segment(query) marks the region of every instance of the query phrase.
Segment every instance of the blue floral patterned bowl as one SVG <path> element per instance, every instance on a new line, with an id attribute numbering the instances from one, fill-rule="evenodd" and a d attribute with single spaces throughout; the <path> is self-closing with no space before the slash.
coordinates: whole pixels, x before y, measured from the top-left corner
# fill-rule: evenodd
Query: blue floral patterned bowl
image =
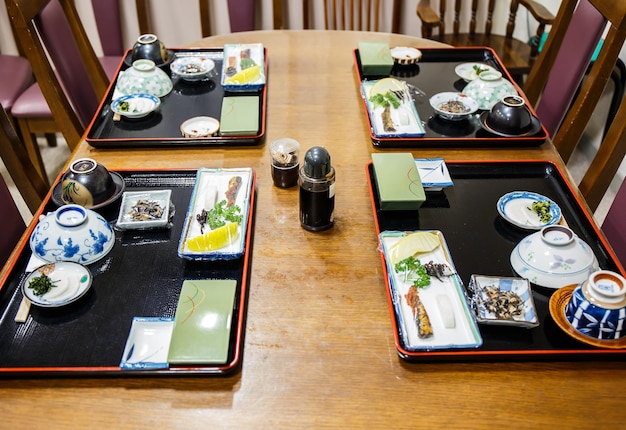
<path id="1" fill-rule="evenodd" d="M 565 308 L 565 315 L 572 327 L 585 335 L 601 340 L 616 340 L 626 335 L 626 280 L 620 275 L 611 271 L 601 270 L 592 274 L 587 281 L 580 284 L 573 291 L 570 300 Z"/>
<path id="2" fill-rule="evenodd" d="M 111 250 L 115 241 L 114 231 L 109 223 L 100 214 L 79 205 L 72 204 L 62 206 L 54 212 L 42 215 L 29 240 L 31 250 L 35 256 L 47 262 L 70 261 L 82 264 L 89 264 L 97 261 L 106 256 Z"/>
<path id="3" fill-rule="evenodd" d="M 567 285 L 578 284 L 587 280 L 591 273 L 599 269 L 598 261 L 589 245 L 577 236 L 567 227 L 560 225 L 551 225 L 522 239 L 512 252 L 510 258 L 511 265 L 518 275 L 529 280 L 533 284 L 548 288 L 557 289 Z"/>

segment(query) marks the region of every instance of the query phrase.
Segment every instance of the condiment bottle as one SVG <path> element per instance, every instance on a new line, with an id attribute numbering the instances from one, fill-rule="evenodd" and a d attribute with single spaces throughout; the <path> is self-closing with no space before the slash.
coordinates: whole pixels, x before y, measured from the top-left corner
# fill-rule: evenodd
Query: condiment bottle
<path id="1" fill-rule="evenodd" d="M 300 170 L 298 183 L 300 188 L 300 218 L 301 226 L 306 229 L 312 231 L 320 231 L 328 229 L 333 226 L 333 218 L 335 194 L 335 171 L 331 164 L 331 157 L 327 150 L 322 147 L 316 146 L 309 149 L 305 155 L 303 165 Z"/>

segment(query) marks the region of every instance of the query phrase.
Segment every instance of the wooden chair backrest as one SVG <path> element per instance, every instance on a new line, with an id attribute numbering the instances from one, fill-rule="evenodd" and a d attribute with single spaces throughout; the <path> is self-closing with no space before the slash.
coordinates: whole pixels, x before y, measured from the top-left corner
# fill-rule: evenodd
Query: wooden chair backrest
<path id="1" fill-rule="evenodd" d="M 14 127 L 12 122 L 4 108 L 0 104 L 0 156 L 8 172 L 20 193 L 31 213 L 35 212 L 41 204 L 48 191 L 47 182 L 44 181 L 31 161 Z M 4 224 L 3 228 L 8 232 L 8 227 Z M 4 203 L 2 204 L 3 212 L 5 209 Z M 3 213 L 3 218 L 7 214 Z"/>
<path id="2" fill-rule="evenodd" d="M 391 3 L 391 12 L 389 28 L 392 33 L 398 33 L 400 25 L 400 13 L 402 9 L 402 0 L 320 0 L 323 5 L 324 29 L 329 30 L 385 31 L 387 31 L 381 22 L 383 11 Z M 273 0 L 273 9 L 274 29 L 280 29 L 289 28 L 288 24 L 284 18 L 288 13 L 287 7 L 288 1 L 282 0 Z M 302 21 L 304 30 L 316 28 L 313 18 L 313 8 L 320 3 L 313 0 L 302 0 Z"/>
<path id="3" fill-rule="evenodd" d="M 552 140 L 565 162 L 569 160 L 580 140 L 600 98 L 614 68 L 626 37 L 626 2 L 610 0 L 580 0 L 575 10 L 575 0 L 564 0 L 549 37 L 528 78 L 525 91 L 531 103 L 539 100 L 537 107 L 539 116 L 541 104 L 553 101 L 554 97 L 570 97 L 576 90 L 578 84 L 572 89 L 560 89 L 549 92 L 551 82 L 561 83 L 565 81 L 565 72 L 574 67 L 572 60 L 584 59 L 581 69 L 586 70 L 591 53 L 584 50 L 582 41 L 571 43 L 570 34 L 583 35 L 591 41 L 587 44 L 594 49 L 607 26 L 609 27 L 598 55 L 570 107 L 566 104 L 567 113 Z M 598 152 L 592 162 L 579 186 L 590 207 L 595 210 L 604 195 L 626 152 L 626 104 L 623 100 L 608 132 L 602 141 Z M 576 20 L 584 16 L 585 21 Z M 573 31 L 568 33 L 570 27 Z"/>
<path id="4" fill-rule="evenodd" d="M 9 16 L 18 42 L 32 66 L 35 77 L 59 127 L 70 149 L 74 149 L 80 140 L 100 101 L 108 88 L 109 81 L 95 53 L 81 22 L 72 0 L 5 0 Z"/>

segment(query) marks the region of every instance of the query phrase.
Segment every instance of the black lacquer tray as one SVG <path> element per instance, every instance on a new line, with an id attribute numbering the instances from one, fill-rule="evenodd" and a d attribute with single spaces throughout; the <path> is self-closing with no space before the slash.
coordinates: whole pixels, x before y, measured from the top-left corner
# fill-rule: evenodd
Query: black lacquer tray
<path id="1" fill-rule="evenodd" d="M 117 79 L 113 79 L 106 94 L 86 131 L 85 139 L 91 146 L 100 148 L 117 147 L 131 148 L 138 147 L 153 147 L 255 145 L 261 142 L 265 134 L 265 127 L 267 91 L 267 83 L 260 91 L 234 92 L 225 92 L 220 84 L 223 59 L 223 48 L 205 48 L 201 49 L 175 49 L 169 50 L 175 55 L 191 55 L 204 53 L 215 62 L 215 69 L 211 79 L 198 82 L 189 82 L 172 75 L 173 89 L 169 94 L 161 98 L 161 107 L 146 118 L 131 120 L 124 118 L 113 122 L 113 113 L 110 108 Z M 219 120 L 221 116 L 221 107 L 223 98 L 230 95 L 235 96 L 259 95 L 259 129 L 255 135 L 245 136 L 222 136 L 218 134 L 210 137 L 189 139 L 182 136 L 180 126 L 185 120 L 197 116 L 209 116 Z M 127 51 L 120 65 L 118 73 L 129 68 L 131 51 Z M 267 49 L 264 49 L 265 75 L 268 83 L 268 66 Z"/>
<path id="2" fill-rule="evenodd" d="M 390 77 L 402 80 L 422 91 L 425 95 L 412 94 L 417 111 L 426 131 L 424 137 L 382 137 L 374 134 L 365 99 L 363 99 L 363 112 L 368 121 L 370 138 L 374 145 L 381 148 L 408 147 L 418 148 L 433 147 L 524 147 L 541 145 L 549 136 L 543 125 L 537 134 L 530 136 L 503 137 L 487 132 L 479 124 L 479 114 L 484 111 L 479 110 L 468 119 L 459 121 L 444 120 L 435 114 L 429 102 L 430 97 L 441 92 L 461 92 L 467 83 L 455 73 L 455 67 L 463 63 L 473 62 L 486 63 L 502 73 L 504 77 L 513 83 L 521 96 L 527 101 L 522 91 L 515 83 L 493 50 L 486 47 L 460 47 L 456 48 L 420 48 L 423 56 L 416 65 L 394 65 Z M 359 50 L 354 49 L 354 59 L 359 81 L 380 79 L 387 76 L 363 76 L 360 63 Z M 531 111 L 536 114 L 531 106 Z"/>
<path id="3" fill-rule="evenodd" d="M 155 375 L 225 375 L 237 370 L 241 363 L 246 310 L 249 263 L 254 211 L 255 177 L 253 173 L 247 232 L 243 257 L 234 260 L 197 262 L 181 259 L 176 252 L 196 177 L 196 170 L 176 170 L 172 171 L 117 171 L 123 176 L 127 191 L 170 189 L 175 212 L 170 229 L 116 231 L 114 248 L 105 258 L 87 266 L 93 275 L 93 283 L 89 292 L 75 303 L 58 309 L 31 307 L 29 316 L 25 323 L 15 323 L 15 317 L 23 296 L 19 286 L 32 253 L 26 242 L 0 286 L 0 377 L 39 376 L 113 376 L 119 377 Z M 139 369 L 123 370 L 119 367 L 133 317 L 174 317 L 182 284 L 184 279 L 235 279 L 237 283 L 227 363 L 217 365 L 196 365 L 171 367 L 167 369 Z M 111 224 L 116 219 L 120 202 L 117 207 L 105 208 L 99 211 Z M 53 211 L 58 207 L 49 200 L 42 213 Z"/>
<path id="4" fill-rule="evenodd" d="M 520 229 L 510 224 L 499 216 L 495 205 L 501 196 L 512 191 L 533 191 L 548 197 L 558 204 L 569 227 L 593 249 L 601 268 L 624 273 L 623 269 L 597 226 L 557 166 L 549 162 L 466 162 L 446 161 L 454 185 L 437 192 L 427 192 L 427 200 L 418 211 L 380 211 L 372 162 L 366 166 L 377 233 L 388 230 L 404 231 L 425 230 L 440 230 L 445 238 L 457 271 L 466 287 L 472 274 L 517 277 L 510 263 L 510 254 L 519 241 L 534 231 Z M 396 346 L 400 356 L 408 361 L 534 360 L 626 359 L 626 350 L 600 349 L 575 340 L 563 331 L 551 317 L 549 309 L 549 300 L 554 290 L 532 284 L 533 296 L 540 322 L 539 326 L 531 329 L 507 326 L 479 325 L 484 344 L 477 349 L 455 350 L 407 351 L 400 341 L 398 322 L 391 299 L 390 285 L 387 279 L 387 290 Z M 381 254 L 383 269 L 387 278 L 385 261 Z"/>

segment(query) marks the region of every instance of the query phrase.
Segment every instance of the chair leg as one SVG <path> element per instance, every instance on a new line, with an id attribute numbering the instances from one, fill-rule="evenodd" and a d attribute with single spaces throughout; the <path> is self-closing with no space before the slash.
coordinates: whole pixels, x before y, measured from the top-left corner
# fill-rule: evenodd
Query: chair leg
<path id="1" fill-rule="evenodd" d="M 53 133 L 46 133 L 45 136 L 47 143 L 49 147 L 55 147 L 57 146 L 57 142 L 56 135 Z"/>
<path id="2" fill-rule="evenodd" d="M 32 163 L 35 167 L 39 175 L 43 180 L 45 184 L 50 185 L 48 178 L 38 145 L 35 135 L 30 130 L 27 119 L 18 118 L 18 123 L 24 145 L 30 159 Z"/>

